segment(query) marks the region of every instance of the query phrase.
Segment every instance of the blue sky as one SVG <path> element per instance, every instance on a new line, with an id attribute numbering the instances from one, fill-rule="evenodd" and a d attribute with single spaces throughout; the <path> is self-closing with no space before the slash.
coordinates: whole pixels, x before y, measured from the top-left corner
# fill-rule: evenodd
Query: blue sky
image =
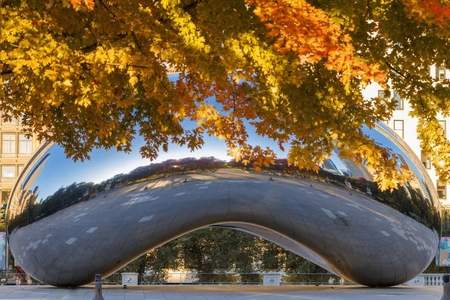
<path id="1" fill-rule="evenodd" d="M 49 155 L 42 167 L 40 175 L 35 184 L 39 186 L 39 191 L 40 197 L 44 198 L 63 186 L 67 186 L 75 182 L 90 182 L 99 183 L 116 175 L 122 173 L 127 173 L 138 167 L 171 159 L 179 159 L 187 157 L 193 157 L 197 158 L 213 156 L 219 159 L 228 161 L 232 158 L 227 155 L 225 143 L 217 138 L 205 135 L 205 143 L 203 147 L 193 152 L 186 147 L 170 144 L 168 152 L 161 151 L 157 159 L 153 161 L 143 158 L 139 152 L 139 148 L 145 143 L 142 137 L 136 137 L 133 142 L 133 151 L 130 153 L 119 152 L 115 150 L 96 149 L 90 155 L 90 160 L 82 161 L 74 161 L 66 157 L 63 150 L 60 146 L 56 145 L 49 151 Z M 250 144 L 265 147 L 271 147 L 277 154 L 281 158 L 287 156 L 278 147 L 276 143 L 265 138 L 257 135 L 252 127 L 248 125 Z"/>
<path id="2" fill-rule="evenodd" d="M 39 186 L 39 191 L 40 197 L 44 198 L 63 186 L 67 186 L 75 182 L 91 182 L 98 183 L 110 178 L 118 174 L 127 173 L 140 166 L 144 166 L 153 162 L 148 159 L 142 158 L 139 152 L 139 148 L 143 145 L 144 141 L 142 137 L 136 137 L 133 143 L 133 151 L 130 153 L 119 152 L 115 150 L 111 150 L 97 149 L 92 152 L 90 160 L 76 162 L 66 157 L 62 148 L 56 145 L 50 150 L 50 154 L 42 169 L 39 177 L 35 183 Z M 153 163 L 160 162 L 170 159 L 179 159 L 187 157 L 196 157 L 196 158 L 213 156 L 219 159 L 228 161 L 232 158 L 227 155 L 225 143 L 221 140 L 205 135 L 205 145 L 200 149 L 192 152 L 185 147 L 171 144 L 167 153 L 162 151 L 158 157 Z M 247 124 L 247 128 L 249 132 L 249 140 L 250 144 L 265 147 L 270 147 L 275 150 L 279 158 L 287 157 L 285 153 L 281 152 L 276 143 L 256 134 L 253 127 Z M 369 134 L 374 140 L 380 144 L 388 147 L 398 154 L 402 154 L 398 147 L 383 134 L 374 130 L 364 129 L 364 133 Z M 410 159 L 402 155 L 405 160 L 415 173 L 419 174 L 418 170 Z M 341 170 L 347 167 L 338 165 Z M 332 160 L 338 164 L 339 160 Z M 336 156 L 335 153 L 332 158 Z"/>

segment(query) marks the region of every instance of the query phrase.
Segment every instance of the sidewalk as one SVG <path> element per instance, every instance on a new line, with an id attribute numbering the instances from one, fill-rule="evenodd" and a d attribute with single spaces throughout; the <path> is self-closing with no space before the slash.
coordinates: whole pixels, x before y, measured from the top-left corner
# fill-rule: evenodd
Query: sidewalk
<path id="1" fill-rule="evenodd" d="M 382 289 L 371 289 L 363 287 L 322 287 L 300 286 L 290 286 L 272 287 L 231 285 L 233 286 L 146 286 L 124 289 L 120 287 L 104 287 L 103 292 L 105 300 L 223 300 L 253 300 L 257 299 L 272 300 L 354 300 L 358 299 L 367 300 L 407 300 L 440 300 L 442 293 L 442 287 L 413 288 L 401 287 Z M 94 293 L 93 289 L 89 287 L 74 289 L 62 289 L 46 286 L 0 286 L 0 300 L 12 299 L 19 300 L 92 300 Z"/>

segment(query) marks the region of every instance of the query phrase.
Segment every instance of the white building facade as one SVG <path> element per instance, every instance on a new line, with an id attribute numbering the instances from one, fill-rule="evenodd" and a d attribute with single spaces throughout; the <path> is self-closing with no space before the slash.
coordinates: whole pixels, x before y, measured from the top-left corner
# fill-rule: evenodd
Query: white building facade
<path id="1" fill-rule="evenodd" d="M 429 159 L 422 153 L 418 137 L 417 130 L 418 120 L 410 115 L 412 110 L 410 105 L 406 100 L 402 99 L 394 91 L 390 91 L 391 95 L 396 101 L 396 108 L 391 119 L 385 123 L 392 129 L 407 143 L 424 165 L 428 172 L 435 186 L 442 204 L 445 208 L 450 209 L 450 185 L 447 185 L 439 181 L 436 172 Z M 384 92 L 378 85 L 372 85 L 365 89 L 363 93 L 365 98 L 370 98 L 378 96 L 383 96 Z M 443 68 L 437 68 L 433 66 L 431 69 L 432 76 L 437 80 L 450 79 L 450 71 Z M 450 117 L 445 117 L 439 114 L 438 119 L 446 134 L 446 138 L 450 140 Z"/>
<path id="2" fill-rule="evenodd" d="M 410 116 L 409 114 L 411 110 L 409 103 L 400 99 L 402 106 L 398 105 L 398 109 L 394 110 L 393 117 L 386 124 L 393 129 L 399 136 L 403 138 L 406 142 L 421 160 L 428 172 L 432 180 L 435 184 L 438 195 L 443 205 L 450 208 L 450 200 L 449 196 L 450 186 L 439 181 L 435 170 L 427 156 L 422 153 L 417 132 L 417 119 Z M 450 139 L 449 131 L 450 119 L 449 117 L 445 118 L 440 115 L 439 121 L 445 132 L 447 139 Z"/>

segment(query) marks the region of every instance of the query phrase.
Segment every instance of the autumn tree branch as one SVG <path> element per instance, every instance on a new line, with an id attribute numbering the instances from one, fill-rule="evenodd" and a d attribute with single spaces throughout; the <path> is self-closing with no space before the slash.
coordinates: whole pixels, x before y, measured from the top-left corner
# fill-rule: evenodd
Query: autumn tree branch
<path id="1" fill-rule="evenodd" d="M 385 59 L 385 63 L 387 67 L 398 75 L 404 78 L 404 79 L 408 79 L 410 77 L 403 74 L 403 73 L 398 70 L 387 61 Z"/>

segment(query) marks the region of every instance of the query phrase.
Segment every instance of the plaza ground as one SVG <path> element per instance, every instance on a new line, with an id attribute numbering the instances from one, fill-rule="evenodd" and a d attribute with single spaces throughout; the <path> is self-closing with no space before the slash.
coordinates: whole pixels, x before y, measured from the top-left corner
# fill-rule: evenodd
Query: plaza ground
<path id="1" fill-rule="evenodd" d="M 272 300 L 341 300 L 353 300 L 357 299 L 370 300 L 386 299 L 407 300 L 441 300 L 442 287 L 403 287 L 372 289 L 357 286 L 345 287 L 327 287 L 293 286 L 270 287 L 256 286 L 237 286 L 156 286 L 136 287 L 125 289 L 117 286 L 111 287 L 104 287 L 103 294 L 105 300 L 253 300 L 257 299 Z M 74 289 L 61 289 L 48 286 L 0 286 L 0 300 L 12 299 L 19 300 L 92 300 L 94 296 L 94 290 L 90 287 Z"/>

